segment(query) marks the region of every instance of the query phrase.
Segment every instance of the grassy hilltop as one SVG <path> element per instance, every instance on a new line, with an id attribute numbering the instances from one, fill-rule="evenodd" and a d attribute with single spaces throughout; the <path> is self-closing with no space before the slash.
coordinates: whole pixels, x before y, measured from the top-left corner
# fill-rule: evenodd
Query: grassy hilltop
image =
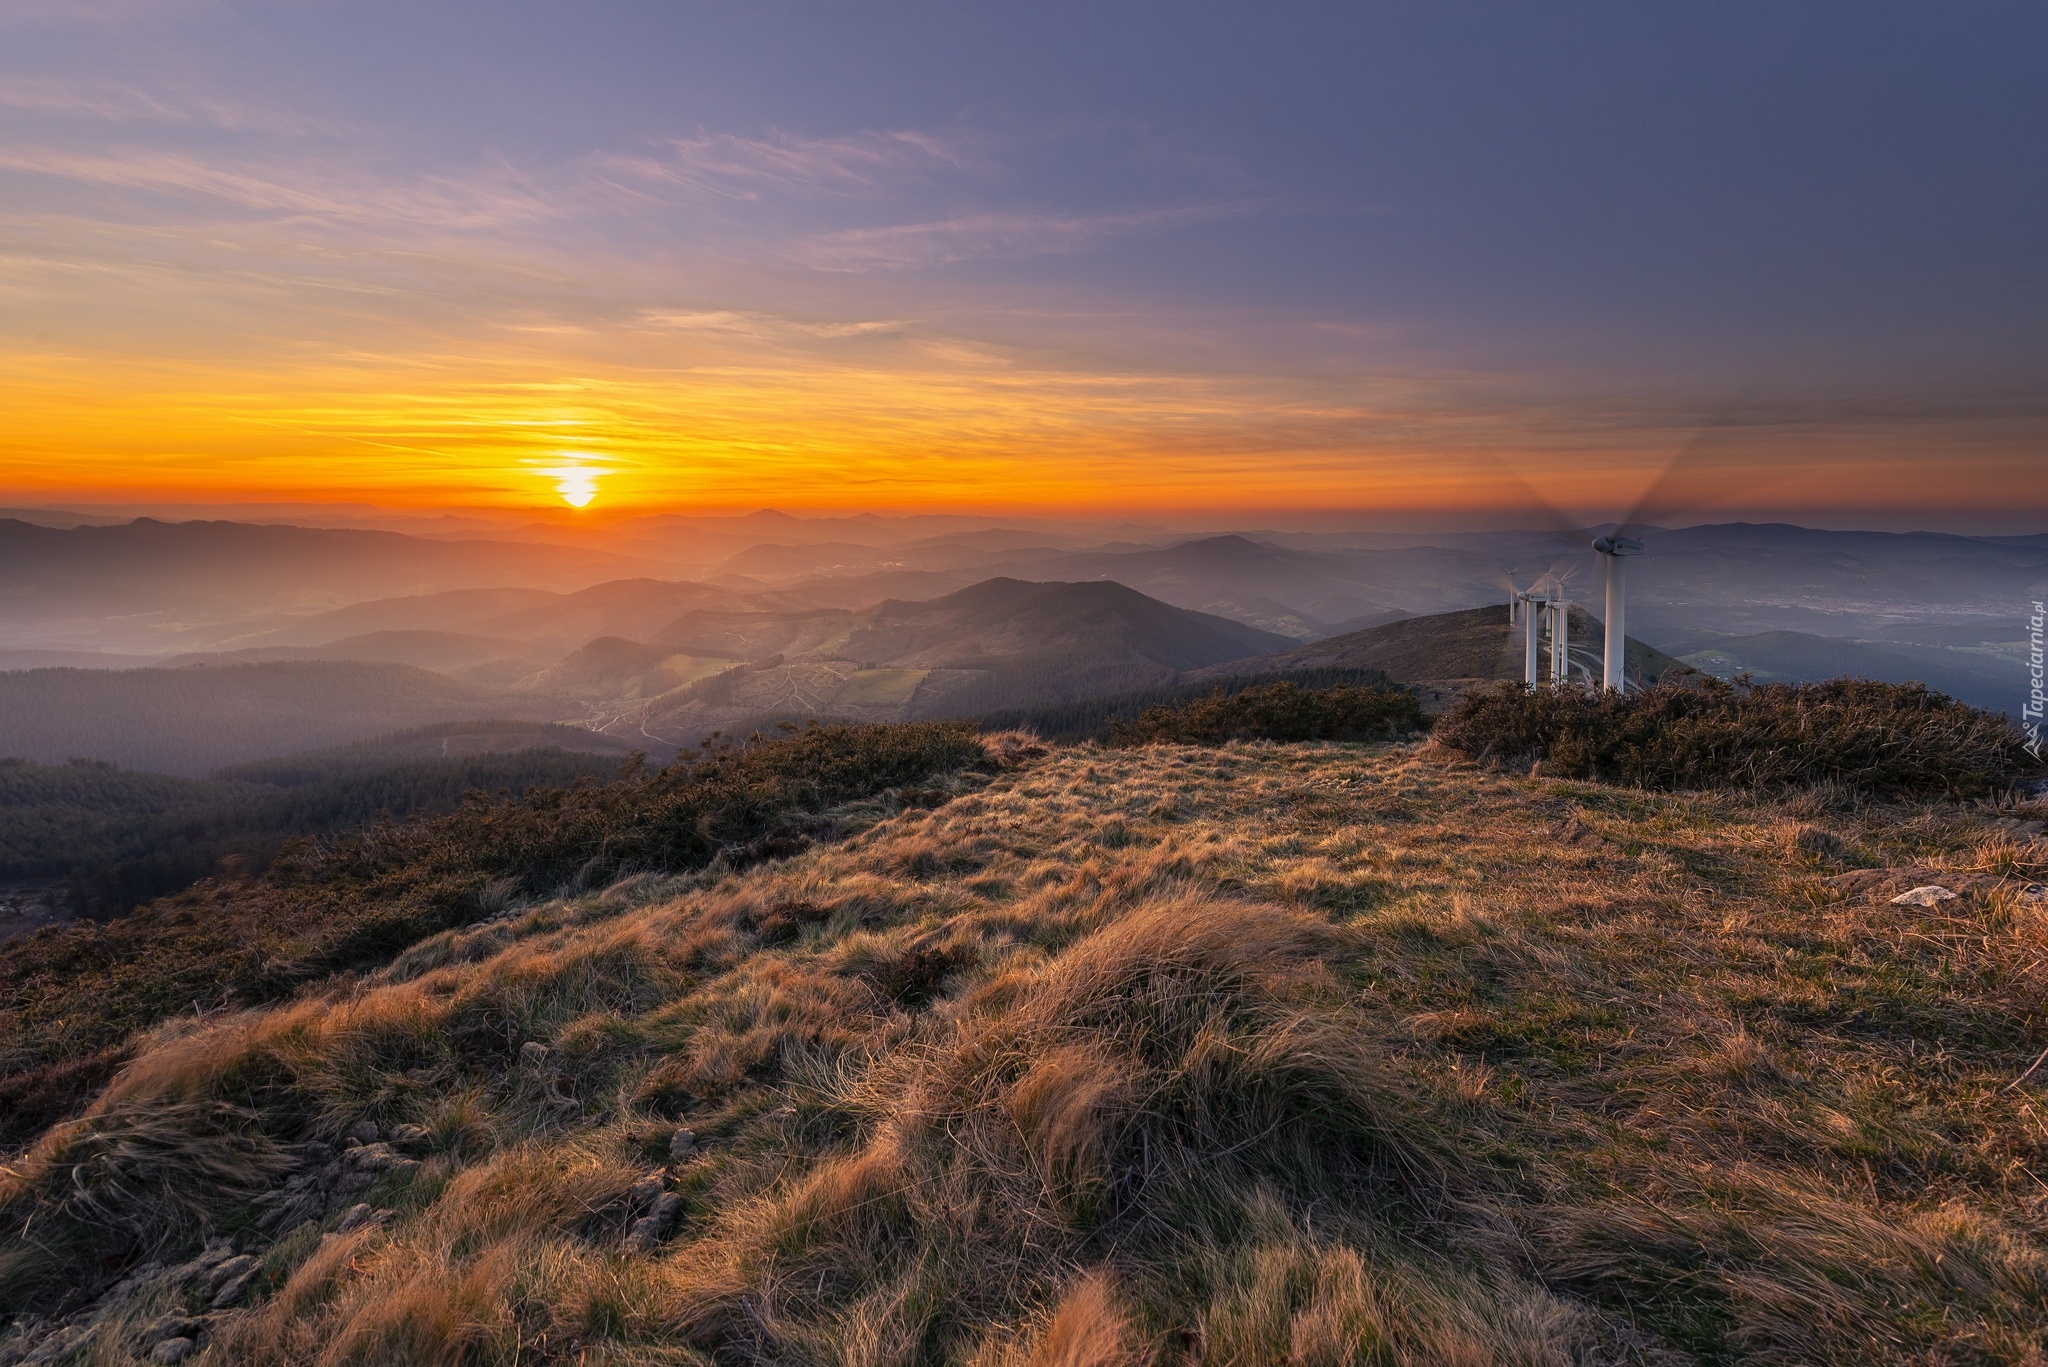
<path id="1" fill-rule="evenodd" d="M 890 773 L 818 796 L 801 852 L 675 874 L 585 877 L 513 893 L 366 970 L 309 982 L 292 998 L 160 1024 L 88 1110 L 9 1159 L 0 1180 L 0 1303 L 34 1313 L 0 1342 L 77 1362 L 337 1363 L 868 1363 L 1056 1364 L 2039 1363 L 2048 1352 L 2048 1064 L 2039 1069 L 2048 946 L 2040 802 L 1879 795 L 1835 779 L 1790 789 L 1659 791 L 1478 764 L 1443 742 L 957 748 L 907 734 Z M 1891 903 L 1897 891 L 1939 881 L 1961 895 L 1926 908 Z"/>

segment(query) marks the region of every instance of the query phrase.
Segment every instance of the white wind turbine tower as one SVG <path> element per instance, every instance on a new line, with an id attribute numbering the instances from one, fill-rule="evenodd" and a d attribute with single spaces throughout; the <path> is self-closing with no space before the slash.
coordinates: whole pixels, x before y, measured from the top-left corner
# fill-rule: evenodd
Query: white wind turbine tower
<path id="1" fill-rule="evenodd" d="M 1643 546 L 1639 539 L 1620 535 L 1621 528 L 1617 527 L 1614 534 L 1598 537 L 1590 543 L 1600 557 L 1604 583 L 1604 630 L 1602 688 L 1620 692 L 1626 691 L 1625 661 L 1626 645 L 1625 620 L 1625 573 L 1626 557 L 1641 554 Z"/>
<path id="2" fill-rule="evenodd" d="M 1563 586 L 1560 582 L 1556 596 L 1549 605 L 1551 654 L 1551 679 L 1553 687 L 1564 687 L 1569 681 L 1569 602 L 1563 597 Z"/>
<path id="3" fill-rule="evenodd" d="M 1541 682 L 1543 635 L 1549 635 L 1550 681 L 1554 687 L 1567 682 L 1569 671 L 1568 640 L 1569 604 L 1563 597 L 1561 579 L 1550 590 L 1539 587 L 1515 592 L 1510 599 L 1510 622 L 1522 628 L 1525 681 L 1527 687 L 1534 690 Z"/>
<path id="4" fill-rule="evenodd" d="M 1546 601 L 1541 594 L 1532 589 L 1517 592 L 1511 600 L 1511 623 L 1519 623 L 1523 633 L 1525 685 L 1532 690 L 1537 686 L 1539 677 L 1540 643 L 1539 609 Z"/>

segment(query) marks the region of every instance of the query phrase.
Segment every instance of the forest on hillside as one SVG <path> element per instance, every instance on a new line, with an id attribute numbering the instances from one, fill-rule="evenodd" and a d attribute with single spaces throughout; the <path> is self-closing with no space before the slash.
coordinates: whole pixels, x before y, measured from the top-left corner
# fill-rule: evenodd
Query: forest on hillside
<path id="1" fill-rule="evenodd" d="M 451 810 L 469 790 L 518 793 L 537 786 L 563 787 L 586 775 L 608 776 L 619 768 L 618 757 L 537 748 L 520 752 L 366 765 L 349 755 L 300 757 L 194 779 L 123 769 L 105 761 L 77 760 L 51 766 L 20 758 L 0 759 L 0 879 L 65 879 L 69 904 L 77 911 L 100 917 L 117 915 L 211 875 L 257 875 L 293 837 L 331 836 L 359 829 L 387 813 L 395 819 Z"/>

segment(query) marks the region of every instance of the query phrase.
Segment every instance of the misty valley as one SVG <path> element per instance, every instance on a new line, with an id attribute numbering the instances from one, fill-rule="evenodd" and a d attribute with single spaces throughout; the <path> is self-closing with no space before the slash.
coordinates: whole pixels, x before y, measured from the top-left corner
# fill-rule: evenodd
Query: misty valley
<path id="1" fill-rule="evenodd" d="M 112 915 L 206 877 L 260 872 L 286 839 L 333 836 L 381 818 L 448 810 L 470 789 L 515 791 L 609 774 L 636 751 L 660 763 L 713 737 L 744 737 L 800 722 L 975 719 L 1078 740 L 1153 705 L 1289 677 L 1314 686 L 1386 677 L 1441 703 L 1474 681 L 1519 678 L 1523 661 L 1504 605 L 1514 586 L 1547 576 L 1571 598 L 1572 668 L 1597 669 L 1600 606 L 1576 548 L 1547 531 L 1408 535 L 1265 532 L 1188 537 L 1162 529 L 905 517 L 803 518 L 763 512 L 746 518 L 632 518 L 597 539 L 539 526 L 420 532 L 17 515 L 0 524 L 0 868 L 0 934 L 25 932 L 79 913 Z M 1652 531 L 1634 585 L 1628 670 L 1640 682 L 1687 670 L 1759 681 L 1914 680 L 1991 712 L 2015 710 L 2025 691 L 2023 600 L 2048 570 L 2048 538 L 1851 533 L 1741 524 Z"/>

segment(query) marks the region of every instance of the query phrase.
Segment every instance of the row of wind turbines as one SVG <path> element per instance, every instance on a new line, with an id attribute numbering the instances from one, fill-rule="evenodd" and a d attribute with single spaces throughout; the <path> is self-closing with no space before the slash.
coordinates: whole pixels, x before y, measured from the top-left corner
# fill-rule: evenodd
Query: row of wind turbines
<path id="1" fill-rule="evenodd" d="M 1532 690 L 1541 682 L 1542 641 L 1547 636 L 1549 644 L 1549 675 L 1553 686 L 1563 686 L 1570 678 L 1569 603 L 1564 597 L 1562 577 L 1550 575 L 1550 586 L 1515 591 L 1509 601 L 1510 622 L 1523 630 L 1525 684 Z M 1600 687 L 1617 692 L 1626 692 L 1626 559 L 1643 551 L 1642 541 L 1617 532 L 1595 538 L 1590 545 L 1599 557 L 1604 591 L 1604 632 Z"/>
<path id="2" fill-rule="evenodd" d="M 1783 470 L 1746 453 L 1752 435 L 1783 429 L 1797 412 L 1784 395 L 1773 395 L 1761 379 L 1742 393 L 1717 403 L 1709 419 L 1668 456 L 1628 510 L 1606 533 L 1571 520 L 1543 489 L 1502 462 L 1496 462 L 1506 488 L 1519 488 L 1527 498 L 1527 511 L 1553 520 L 1560 546 L 1576 554 L 1590 542 L 1600 567 L 1605 616 L 1599 688 L 1623 693 L 1631 687 L 1626 675 L 1626 560 L 1643 554 L 1643 542 L 1629 532 L 1649 528 L 1648 518 L 1695 517 L 1708 508 L 1726 508 L 1731 493 L 1749 502 L 1767 496 Z M 1554 567 L 1529 590 L 1519 591 L 1509 583 L 1511 622 L 1524 628 L 1525 681 L 1531 689 L 1538 685 L 1539 633 L 1547 633 L 1551 642 L 1551 679 L 1561 686 L 1570 677 L 1569 608 L 1563 597 L 1565 574 Z"/>

